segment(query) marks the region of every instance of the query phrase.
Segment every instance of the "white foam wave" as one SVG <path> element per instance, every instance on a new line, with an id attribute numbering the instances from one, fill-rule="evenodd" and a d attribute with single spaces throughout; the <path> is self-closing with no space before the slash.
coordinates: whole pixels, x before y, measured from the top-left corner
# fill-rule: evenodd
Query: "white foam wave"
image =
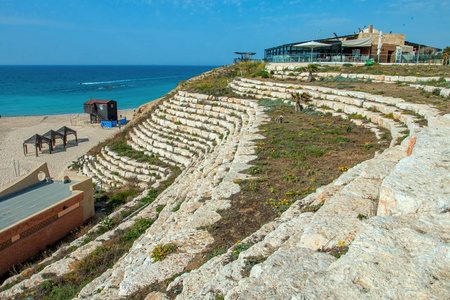
<path id="1" fill-rule="evenodd" d="M 105 84 L 123 82 L 135 81 L 152 80 L 158 79 L 171 78 L 180 77 L 180 75 L 175 75 L 171 76 L 165 76 L 149 78 L 133 79 L 115 80 L 108 81 L 90 82 L 83 82 L 79 84 L 86 85 L 94 85 Z"/>
<path id="2" fill-rule="evenodd" d="M 131 81 L 136 80 L 140 80 L 138 79 L 128 79 L 124 80 L 120 80 L 106 81 L 94 82 L 90 82 L 80 83 L 83 85 L 94 85 L 110 83 L 123 82 Z"/>

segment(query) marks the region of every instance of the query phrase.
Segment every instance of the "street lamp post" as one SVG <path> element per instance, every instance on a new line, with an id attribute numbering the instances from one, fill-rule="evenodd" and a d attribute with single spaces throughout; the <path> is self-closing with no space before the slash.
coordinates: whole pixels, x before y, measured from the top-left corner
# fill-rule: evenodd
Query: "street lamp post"
<path id="1" fill-rule="evenodd" d="M 318 40 L 319 33 L 323 30 L 321 29 L 319 29 L 316 36 L 316 40 Z"/>

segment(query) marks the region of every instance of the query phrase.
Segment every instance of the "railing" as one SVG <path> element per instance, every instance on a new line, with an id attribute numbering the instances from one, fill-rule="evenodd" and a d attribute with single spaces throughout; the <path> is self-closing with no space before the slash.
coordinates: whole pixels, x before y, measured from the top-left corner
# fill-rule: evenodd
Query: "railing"
<path id="1" fill-rule="evenodd" d="M 304 63 L 320 63 L 324 62 L 329 63 L 363 63 L 372 58 L 374 62 L 387 63 L 404 63 L 441 64 L 443 60 L 442 55 L 418 55 L 407 54 L 400 57 L 396 57 L 395 54 L 389 55 L 379 55 L 381 56 L 373 55 L 363 55 L 329 54 L 312 53 L 308 54 L 279 55 L 268 57 L 265 60 L 276 63 L 287 63 L 291 62 Z"/>
<path id="2" fill-rule="evenodd" d="M 107 121 L 109 120 L 105 117 L 101 115 L 97 112 L 96 111 L 92 111 L 91 114 L 97 117 L 98 120 L 103 121 Z"/>
<path id="3" fill-rule="evenodd" d="M 245 59 L 237 58 L 233 60 L 233 63 L 236 64 L 246 62 L 261 62 L 264 60 L 258 59 Z"/>

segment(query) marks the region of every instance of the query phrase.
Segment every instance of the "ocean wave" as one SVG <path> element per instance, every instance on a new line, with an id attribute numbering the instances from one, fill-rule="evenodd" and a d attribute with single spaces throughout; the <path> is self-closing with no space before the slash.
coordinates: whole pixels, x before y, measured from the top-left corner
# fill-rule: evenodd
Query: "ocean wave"
<path id="1" fill-rule="evenodd" d="M 87 82 L 81 83 L 79 84 L 86 85 L 94 85 L 110 83 L 123 82 L 139 80 L 144 80 L 142 79 L 127 79 L 123 80 L 116 80 L 108 81 L 92 82 Z"/>
<path id="2" fill-rule="evenodd" d="M 80 85 L 95 85 L 111 83 L 126 82 L 132 81 L 136 81 L 153 80 L 157 79 L 174 78 L 182 76 L 180 75 L 173 75 L 171 76 L 164 76 L 148 78 L 132 79 L 114 80 L 108 81 L 90 82 L 81 82 Z"/>

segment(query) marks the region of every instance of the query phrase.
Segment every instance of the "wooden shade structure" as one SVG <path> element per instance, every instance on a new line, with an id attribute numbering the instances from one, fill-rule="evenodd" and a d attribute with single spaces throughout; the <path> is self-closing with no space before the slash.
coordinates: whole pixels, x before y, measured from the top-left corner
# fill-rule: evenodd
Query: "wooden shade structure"
<path id="1" fill-rule="evenodd" d="M 57 134 L 58 133 L 64 136 L 63 140 L 64 144 L 64 147 L 67 143 L 67 136 L 72 134 L 73 135 L 75 136 L 76 143 L 78 143 L 77 138 L 77 133 L 76 131 L 65 126 L 63 126 L 57 130 Z"/>
<path id="2" fill-rule="evenodd" d="M 49 151 L 51 155 L 51 153 L 53 148 L 52 145 L 52 141 L 49 139 L 38 134 L 36 134 L 24 141 L 23 146 L 24 154 L 25 156 L 28 152 L 28 150 L 27 145 L 30 144 L 34 145 L 36 149 L 36 157 L 38 157 L 38 149 L 41 150 L 42 150 L 42 144 L 45 143 L 49 145 Z"/>
<path id="3" fill-rule="evenodd" d="M 257 53 L 251 52 L 243 52 L 235 51 L 234 53 L 241 56 L 240 58 L 233 60 L 236 62 L 234 63 L 242 62 L 246 62 L 251 61 L 251 56 L 255 55 Z"/>
<path id="4" fill-rule="evenodd" d="M 42 136 L 51 140 L 53 145 L 54 146 L 55 146 L 57 138 L 62 140 L 63 142 L 64 147 L 66 146 L 65 139 L 64 140 L 64 135 L 58 132 L 53 130 L 50 130 L 48 131 L 42 135 Z"/>

